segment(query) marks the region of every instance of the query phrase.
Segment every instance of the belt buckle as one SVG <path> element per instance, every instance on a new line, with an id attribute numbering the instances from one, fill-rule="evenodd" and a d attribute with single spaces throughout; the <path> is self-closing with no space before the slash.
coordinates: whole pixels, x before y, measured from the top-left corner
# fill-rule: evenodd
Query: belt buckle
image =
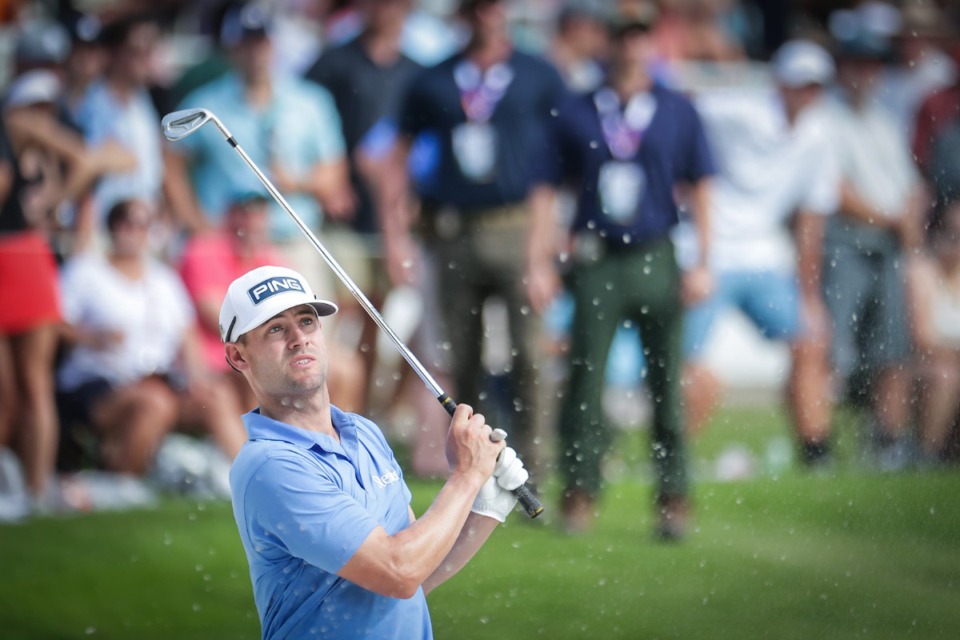
<path id="1" fill-rule="evenodd" d="M 437 211 L 434 221 L 434 228 L 437 235 L 440 239 L 446 240 L 450 240 L 460 235 L 463 225 L 461 217 L 458 211 L 452 207 L 442 207 Z"/>
<path id="2" fill-rule="evenodd" d="M 590 232 L 580 232 L 574 235 L 573 244 L 573 255 L 576 261 L 582 263 L 595 263 L 604 257 L 606 250 L 604 241 L 598 234 Z"/>

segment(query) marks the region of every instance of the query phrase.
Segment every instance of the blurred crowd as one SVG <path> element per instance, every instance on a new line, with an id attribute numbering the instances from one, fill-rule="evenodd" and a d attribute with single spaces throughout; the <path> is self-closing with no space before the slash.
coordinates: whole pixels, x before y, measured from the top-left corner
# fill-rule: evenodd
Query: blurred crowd
<path id="1" fill-rule="evenodd" d="M 590 529 L 603 486 L 602 467 L 616 426 L 601 402 L 613 355 L 640 371 L 653 407 L 651 442 L 660 535 L 682 537 L 690 508 L 684 442 L 702 432 L 724 392 L 703 354 L 718 314 L 737 308 L 765 338 L 789 344 L 790 370 L 784 394 L 801 464 L 818 470 L 833 465 L 837 407 L 854 406 L 863 418 L 863 454 L 880 470 L 939 467 L 955 459 L 960 373 L 960 16 L 951 4 L 925 0 L 755 2 L 750 0 L 315 0 L 237 1 L 37 0 L 2 4 L 0 161 L 0 494 L 22 483 L 30 511 L 84 509 L 83 487 L 70 486 L 71 473 L 88 468 L 149 478 L 174 433 L 205 440 L 228 463 L 247 439 L 239 416 L 255 406 L 250 390 L 224 360 L 217 314 L 230 281 L 257 265 L 284 264 L 306 275 L 320 297 L 337 300 L 342 311 L 325 323 L 333 403 L 372 417 L 409 450 L 413 475 L 443 476 L 447 417 L 299 228 L 212 124 L 177 142 L 165 140 L 159 122 L 167 112 L 198 107 L 210 109 L 449 393 L 505 427 L 536 482 L 555 472 L 561 478 L 563 523 L 571 533 Z"/>

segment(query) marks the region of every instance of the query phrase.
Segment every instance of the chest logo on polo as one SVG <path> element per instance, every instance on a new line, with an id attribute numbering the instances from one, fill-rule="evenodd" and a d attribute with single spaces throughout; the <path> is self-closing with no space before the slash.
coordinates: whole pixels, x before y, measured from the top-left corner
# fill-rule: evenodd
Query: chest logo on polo
<path id="1" fill-rule="evenodd" d="M 399 481 L 400 477 L 398 471 L 392 470 L 380 476 L 374 476 L 373 480 L 377 487 L 383 489 L 388 485 Z"/>
<path id="2" fill-rule="evenodd" d="M 275 276 L 267 279 L 251 287 L 247 292 L 254 305 L 258 305 L 275 294 L 291 291 L 304 292 L 304 288 L 302 284 L 298 279 L 290 277 L 279 277 Z"/>

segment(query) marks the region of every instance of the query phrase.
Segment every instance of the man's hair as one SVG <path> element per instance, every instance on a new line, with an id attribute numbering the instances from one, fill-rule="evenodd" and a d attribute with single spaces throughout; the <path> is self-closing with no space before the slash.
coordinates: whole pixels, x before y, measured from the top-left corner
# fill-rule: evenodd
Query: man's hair
<path id="1" fill-rule="evenodd" d="M 496 4 L 504 0 L 461 0 L 457 13 L 462 18 L 468 18 L 472 16 L 473 12 L 479 8 L 487 5 Z"/>
<path id="2" fill-rule="evenodd" d="M 134 201 L 130 200 L 123 200 L 113 205 L 107 214 L 106 223 L 107 230 L 112 233 L 117 227 L 129 217 L 129 211 L 130 207 Z"/>
<path id="3" fill-rule="evenodd" d="M 148 24 L 154 24 L 159 25 L 159 21 L 152 12 L 139 12 L 123 16 L 103 26 L 98 41 L 109 50 L 118 50 L 126 44 L 131 32 L 141 25 Z"/>

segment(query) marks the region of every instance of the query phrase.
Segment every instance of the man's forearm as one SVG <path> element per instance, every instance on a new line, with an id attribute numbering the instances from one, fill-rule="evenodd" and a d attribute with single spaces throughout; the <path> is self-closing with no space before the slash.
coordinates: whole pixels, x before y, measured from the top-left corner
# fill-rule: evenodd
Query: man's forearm
<path id="1" fill-rule="evenodd" d="M 340 576 L 368 590 L 392 597 L 409 598 L 435 573 L 450 553 L 461 534 L 476 496 L 482 484 L 482 479 L 462 474 L 453 474 L 448 480 L 424 515 L 394 536 L 389 536 L 384 529 L 378 527 L 340 571 Z"/>
<path id="2" fill-rule="evenodd" d="M 820 276 L 822 268 L 822 251 L 824 224 L 824 217 L 811 213 L 800 212 L 797 217 L 796 224 L 796 240 L 798 256 L 798 276 L 802 295 L 820 297 Z"/>
<path id="3" fill-rule="evenodd" d="M 423 584 L 424 592 L 428 593 L 460 571 L 473 557 L 485 543 L 499 523 L 493 518 L 470 513 L 453 547 L 438 567 Z"/>
<path id="4" fill-rule="evenodd" d="M 690 204 L 693 209 L 691 213 L 695 225 L 699 249 L 698 264 L 704 267 L 708 267 L 710 263 L 711 237 L 710 218 L 710 191 L 711 183 L 709 179 L 701 179 L 694 186 Z"/>
<path id="5" fill-rule="evenodd" d="M 547 263 L 551 263 L 556 253 L 556 248 L 554 244 L 553 214 L 556 195 L 554 188 L 548 185 L 538 185 L 532 190 L 528 199 L 530 215 L 530 225 L 527 240 L 527 251 L 528 267 L 533 267 Z"/>

